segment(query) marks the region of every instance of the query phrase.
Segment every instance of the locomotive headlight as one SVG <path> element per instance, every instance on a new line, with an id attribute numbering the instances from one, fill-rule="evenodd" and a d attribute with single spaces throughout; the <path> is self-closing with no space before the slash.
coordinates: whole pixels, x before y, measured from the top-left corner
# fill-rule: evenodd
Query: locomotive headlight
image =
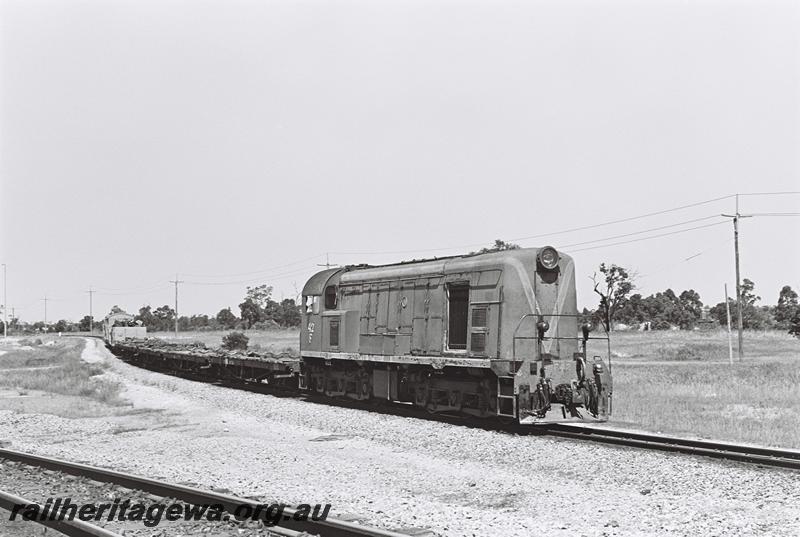
<path id="1" fill-rule="evenodd" d="M 547 270 L 551 270 L 555 269 L 558 264 L 559 260 L 559 256 L 557 251 L 552 247 L 548 246 L 541 249 L 538 256 L 540 264 Z"/>

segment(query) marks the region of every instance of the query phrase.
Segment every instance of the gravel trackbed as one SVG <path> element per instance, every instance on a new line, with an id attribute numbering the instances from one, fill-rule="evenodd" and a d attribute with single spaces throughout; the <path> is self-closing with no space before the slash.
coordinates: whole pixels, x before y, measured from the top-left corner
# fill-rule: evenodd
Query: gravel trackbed
<path id="1" fill-rule="evenodd" d="M 104 417 L 68 419 L 46 414 L 0 413 L 0 439 L 17 449 L 219 490 L 268 502 L 333 504 L 331 515 L 418 535 L 489 536 L 712 535 L 727 536 L 800 535 L 800 473 L 686 456 L 548 438 L 523 436 L 318 404 L 219 387 L 142 370 L 119 361 L 96 340 L 87 340 L 83 359 L 109 363 L 108 378 L 125 384 L 123 395 L 134 406 Z"/>

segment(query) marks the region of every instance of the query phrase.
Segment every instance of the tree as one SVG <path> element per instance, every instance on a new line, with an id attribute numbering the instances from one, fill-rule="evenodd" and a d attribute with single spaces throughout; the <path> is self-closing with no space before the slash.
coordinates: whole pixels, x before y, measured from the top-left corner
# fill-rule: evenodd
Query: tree
<path id="1" fill-rule="evenodd" d="M 149 330 L 158 330 L 158 322 L 153 314 L 149 305 L 143 306 L 139 309 L 139 313 L 135 316 L 135 320 L 139 321 Z"/>
<path id="2" fill-rule="evenodd" d="M 789 334 L 793 335 L 798 338 L 800 338 L 800 311 L 799 311 L 791 321 L 789 329 Z"/>
<path id="3" fill-rule="evenodd" d="M 155 321 L 155 329 L 159 331 L 168 331 L 174 329 L 175 311 L 169 305 L 165 305 L 156 309 L 153 313 Z"/>
<path id="4" fill-rule="evenodd" d="M 281 326 L 290 327 L 299 326 L 302 318 L 298 307 L 294 299 L 289 298 L 281 301 L 279 308 L 279 316 L 277 320 Z"/>
<path id="5" fill-rule="evenodd" d="M 742 307 L 742 314 L 743 328 L 748 329 L 761 329 L 769 327 L 771 320 L 769 312 L 765 312 L 756 305 L 757 301 L 761 300 L 760 296 L 755 295 L 755 286 L 754 282 L 744 277 L 741 285 Z M 735 308 L 731 313 L 735 316 Z"/>
<path id="6" fill-rule="evenodd" d="M 220 327 L 224 329 L 231 329 L 235 327 L 238 320 L 236 316 L 232 312 L 230 308 L 224 308 L 219 311 L 216 317 L 216 321 L 219 323 Z"/>
<path id="7" fill-rule="evenodd" d="M 757 301 L 761 300 L 761 296 L 756 296 L 754 292 L 755 284 L 750 279 L 744 278 L 741 285 L 741 290 L 742 302 L 743 306 L 754 306 Z"/>
<path id="8" fill-rule="evenodd" d="M 616 317 L 620 322 L 630 325 L 638 324 L 649 320 L 646 309 L 646 299 L 643 299 L 642 294 L 632 294 L 618 310 Z"/>
<path id="9" fill-rule="evenodd" d="M 250 288 L 248 285 L 245 300 L 250 300 L 263 310 L 268 306 L 273 288 L 265 284 L 264 284 Z"/>
<path id="10" fill-rule="evenodd" d="M 760 329 L 769 328 L 772 324 L 772 316 L 769 311 L 756 305 L 756 302 L 762 298 L 754 293 L 755 285 L 751 280 L 744 278 L 741 285 L 742 303 L 742 325 L 744 329 Z M 721 325 L 726 326 L 727 322 L 726 317 L 725 302 L 720 302 L 708 311 Z M 737 311 L 735 299 L 729 298 L 729 303 L 732 329 L 736 327 L 736 319 Z"/>
<path id="11" fill-rule="evenodd" d="M 84 332 L 88 332 L 92 324 L 93 319 L 90 315 L 86 315 L 79 321 L 78 326 L 78 330 Z"/>
<path id="12" fill-rule="evenodd" d="M 177 322 L 178 320 L 178 329 L 181 331 L 189 331 L 192 327 L 190 318 L 187 316 L 179 316 Z"/>
<path id="13" fill-rule="evenodd" d="M 727 314 L 725 302 L 720 302 L 709 309 L 709 315 L 716 320 L 721 326 L 727 326 Z M 731 316 L 731 324 L 732 328 L 735 327 L 736 303 L 734 299 L 730 298 L 728 300 L 728 306 Z"/>
<path id="14" fill-rule="evenodd" d="M 603 281 L 598 281 L 596 272 L 592 277 L 594 284 L 594 290 L 600 297 L 599 311 L 601 314 L 601 319 L 607 331 L 611 331 L 614 317 L 617 312 L 625 302 L 628 296 L 635 287 L 633 281 L 635 275 L 631 274 L 624 268 L 613 264 L 609 266 L 602 262 L 599 269 L 603 277 Z"/>
<path id="15" fill-rule="evenodd" d="M 681 329 L 692 329 L 695 325 L 702 317 L 703 304 L 698 293 L 691 289 L 682 292 L 678 298 L 678 308 L 677 315 L 674 321 Z"/>
<path id="16" fill-rule="evenodd" d="M 203 314 L 201 315 L 192 315 L 189 320 L 189 326 L 193 329 L 207 329 L 209 326 L 211 321 L 208 315 Z"/>
<path id="17" fill-rule="evenodd" d="M 800 313 L 800 306 L 798 303 L 798 295 L 790 286 L 786 285 L 781 289 L 777 303 L 774 312 L 774 317 L 779 329 L 789 329 L 792 324 L 792 320 Z"/>
<path id="18" fill-rule="evenodd" d="M 249 328 L 261 320 L 263 313 L 260 307 L 251 298 L 247 298 L 239 305 L 241 318 L 247 328 Z"/>
<path id="19" fill-rule="evenodd" d="M 270 315 L 275 314 L 270 304 L 271 300 L 272 287 L 265 284 L 254 287 L 247 287 L 247 292 L 244 301 L 239 305 L 241 318 L 247 328 L 251 327 L 258 322 L 273 318 L 268 316 L 268 310 Z"/>

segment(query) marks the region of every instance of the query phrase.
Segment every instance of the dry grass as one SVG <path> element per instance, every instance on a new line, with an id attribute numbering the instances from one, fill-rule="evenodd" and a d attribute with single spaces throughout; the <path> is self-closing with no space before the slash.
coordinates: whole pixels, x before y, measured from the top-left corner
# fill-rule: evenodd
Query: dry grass
<path id="1" fill-rule="evenodd" d="M 800 341 L 778 332 L 745 332 L 745 360 L 739 363 L 734 345 L 734 364 L 728 362 L 727 335 L 723 332 L 638 332 L 613 334 L 614 364 L 614 404 L 613 421 L 618 424 L 668 433 L 699 435 L 708 438 L 749 442 L 760 444 L 800 448 Z"/>
<path id="2" fill-rule="evenodd" d="M 79 359 L 83 344 L 77 340 L 69 343 L 52 346 L 39 346 L 32 350 L 9 350 L 7 354 L 0 357 L 0 386 L 17 390 L 22 394 L 29 391 L 38 391 L 82 398 L 109 405 L 118 406 L 126 403 L 119 397 L 121 386 L 104 378 L 98 378 L 106 369 L 102 364 L 89 364 Z"/>
<path id="3" fill-rule="evenodd" d="M 680 360 L 727 361 L 729 357 L 727 333 L 721 330 L 703 331 L 692 331 L 669 330 L 665 331 L 633 332 L 615 332 L 611 335 L 613 355 L 615 359 L 642 359 L 650 361 L 665 360 Z M 800 358 L 800 340 L 780 331 L 746 331 L 743 348 L 748 359 L 762 358 L 767 359 Z M 735 331 L 732 336 L 734 358 L 738 358 L 738 343 Z"/>
<path id="4" fill-rule="evenodd" d="M 276 353 L 289 352 L 299 355 L 299 329 L 277 329 L 275 330 L 249 330 L 243 331 L 249 339 L 248 349 L 253 350 Z M 207 347 L 221 347 L 223 337 L 232 331 L 192 331 L 190 332 L 179 332 L 177 339 L 174 332 L 159 332 L 149 333 L 148 336 L 158 338 L 177 343 L 203 342 Z"/>

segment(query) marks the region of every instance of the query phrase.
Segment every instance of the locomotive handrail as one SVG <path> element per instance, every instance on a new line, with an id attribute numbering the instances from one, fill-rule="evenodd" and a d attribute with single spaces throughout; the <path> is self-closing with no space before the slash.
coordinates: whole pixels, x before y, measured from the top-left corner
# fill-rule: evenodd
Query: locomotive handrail
<path id="1" fill-rule="evenodd" d="M 524 320 L 529 317 L 536 317 L 540 318 L 547 317 L 569 317 L 578 318 L 580 314 L 556 314 L 526 313 L 521 316 L 516 326 L 512 336 L 512 366 L 516 375 L 516 339 L 523 339 L 552 340 L 574 340 L 578 341 L 585 340 L 606 340 L 608 343 L 608 354 L 609 374 L 611 371 L 611 362 L 610 335 L 603 326 L 605 332 L 605 336 L 583 338 L 579 335 L 574 337 L 550 336 L 540 338 L 538 336 L 519 336 L 518 332 Z"/>

